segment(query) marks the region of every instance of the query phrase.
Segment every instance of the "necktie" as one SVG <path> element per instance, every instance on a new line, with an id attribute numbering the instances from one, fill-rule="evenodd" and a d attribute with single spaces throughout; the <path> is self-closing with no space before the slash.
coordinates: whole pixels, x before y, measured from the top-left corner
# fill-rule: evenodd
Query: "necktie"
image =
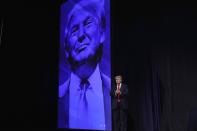
<path id="1" fill-rule="evenodd" d="M 89 123 L 88 116 L 88 103 L 86 95 L 86 91 L 88 90 L 89 86 L 90 85 L 88 80 L 82 80 L 80 84 L 79 94 L 80 92 L 80 94 L 78 106 L 78 111 L 77 118 L 78 116 L 77 124 L 78 122 L 78 127 L 82 128 L 82 129 L 87 127 Z"/>
<path id="2" fill-rule="evenodd" d="M 118 93 L 118 102 L 120 102 L 120 93 Z M 120 91 L 120 84 L 118 84 L 118 91 Z"/>

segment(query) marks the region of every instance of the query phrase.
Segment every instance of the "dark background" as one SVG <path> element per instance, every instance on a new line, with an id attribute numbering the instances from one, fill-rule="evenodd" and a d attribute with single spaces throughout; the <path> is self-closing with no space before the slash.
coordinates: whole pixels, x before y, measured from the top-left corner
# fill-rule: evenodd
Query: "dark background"
<path id="1" fill-rule="evenodd" d="M 187 131 L 188 127 L 189 113 L 197 107 L 197 55 L 196 51 L 197 21 L 196 9 L 186 4 L 179 6 L 171 6 L 171 4 L 147 3 L 130 3 L 130 1 L 111 1 L 111 20 L 112 78 L 117 74 L 122 74 L 125 83 L 129 85 L 129 131 Z M 24 1 L 0 1 L 0 15 L 4 22 L 2 42 L 0 46 L 0 85 L 1 89 L 0 94 L 0 111 L 1 127 L 51 128 L 55 130 L 56 124 L 58 84 L 58 60 L 59 26 L 59 6 L 62 1 Z"/>

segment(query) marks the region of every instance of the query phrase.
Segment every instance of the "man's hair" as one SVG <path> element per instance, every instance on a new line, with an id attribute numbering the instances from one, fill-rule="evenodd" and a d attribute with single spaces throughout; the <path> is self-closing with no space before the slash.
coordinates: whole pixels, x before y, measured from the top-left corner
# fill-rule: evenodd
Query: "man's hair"
<path id="1" fill-rule="evenodd" d="M 120 78 L 122 81 L 122 76 L 121 75 L 117 75 L 116 74 L 115 79 Z"/>
<path id="2" fill-rule="evenodd" d="M 105 31 L 106 25 L 106 21 L 104 7 L 104 0 L 81 0 L 81 1 L 74 5 L 74 6 L 70 12 L 68 14 L 66 19 L 66 23 L 64 36 L 65 40 L 64 38 L 64 43 L 65 51 L 69 51 L 68 41 L 69 27 L 71 23 L 73 16 L 75 12 L 76 11 L 80 10 L 84 10 L 96 14 L 97 18 L 98 18 L 100 27 L 103 30 L 101 31 Z"/>

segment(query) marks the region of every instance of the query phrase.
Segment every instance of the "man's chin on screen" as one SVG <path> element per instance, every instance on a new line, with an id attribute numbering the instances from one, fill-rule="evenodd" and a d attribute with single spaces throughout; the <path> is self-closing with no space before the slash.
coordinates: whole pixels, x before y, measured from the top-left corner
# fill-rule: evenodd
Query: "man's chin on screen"
<path id="1" fill-rule="evenodd" d="M 96 52 L 97 51 L 94 51 L 87 46 L 85 46 L 81 48 L 80 51 L 76 52 L 73 52 L 72 55 L 73 60 L 77 62 L 86 61 L 89 59 L 93 58 L 95 56 Z"/>

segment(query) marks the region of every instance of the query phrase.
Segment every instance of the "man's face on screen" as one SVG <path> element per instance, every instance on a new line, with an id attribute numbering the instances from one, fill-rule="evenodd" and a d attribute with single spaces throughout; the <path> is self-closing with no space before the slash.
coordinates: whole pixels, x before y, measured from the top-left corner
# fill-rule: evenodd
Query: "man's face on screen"
<path id="1" fill-rule="evenodd" d="M 93 13 L 83 10 L 79 10 L 75 12 L 71 18 L 71 22 L 69 27 L 68 42 L 69 49 L 69 53 L 71 57 L 74 61 L 79 62 L 86 60 L 95 56 L 96 52 L 97 48 L 98 49 L 101 42 L 101 35 L 102 35 L 99 24 L 99 20 L 97 16 L 96 17 Z"/>

